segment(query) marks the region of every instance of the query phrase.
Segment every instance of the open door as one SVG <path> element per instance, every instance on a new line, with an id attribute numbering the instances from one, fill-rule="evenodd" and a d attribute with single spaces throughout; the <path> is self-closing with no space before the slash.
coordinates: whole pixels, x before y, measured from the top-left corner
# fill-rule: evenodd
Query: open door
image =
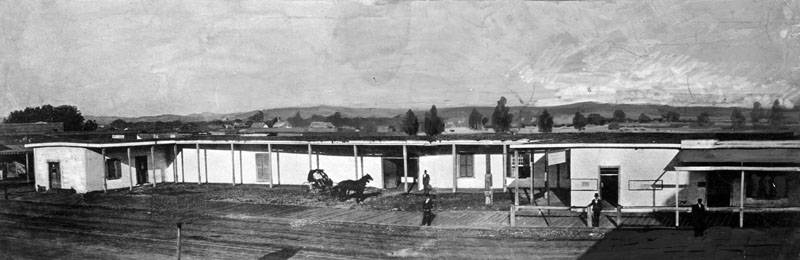
<path id="1" fill-rule="evenodd" d="M 600 195 L 602 200 L 614 206 L 618 206 L 619 182 L 619 167 L 602 167 L 600 177 Z"/>
<path id="2" fill-rule="evenodd" d="M 731 196 L 734 176 L 739 176 L 739 172 L 723 171 L 715 171 L 713 172 L 708 172 L 707 177 L 707 191 L 706 195 L 707 199 L 706 205 L 709 207 L 729 207 L 731 204 Z"/>
<path id="3" fill-rule="evenodd" d="M 61 189 L 61 180 L 60 163 L 58 162 L 48 162 L 48 168 L 50 184 L 50 189 Z"/>
<path id="4" fill-rule="evenodd" d="M 148 182 L 148 166 L 147 157 L 145 156 L 136 156 L 135 158 L 136 172 L 136 176 L 137 184 L 143 184 Z"/>

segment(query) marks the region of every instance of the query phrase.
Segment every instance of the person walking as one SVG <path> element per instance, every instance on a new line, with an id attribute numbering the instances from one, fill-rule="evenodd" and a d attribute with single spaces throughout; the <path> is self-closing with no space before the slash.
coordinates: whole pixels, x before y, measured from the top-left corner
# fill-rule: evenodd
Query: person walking
<path id="1" fill-rule="evenodd" d="M 594 193 L 594 198 L 588 206 L 586 206 L 590 208 L 592 215 L 592 227 L 599 227 L 599 223 L 601 212 L 603 207 L 602 205 L 602 201 L 600 198 L 598 193 Z"/>
<path id="2" fill-rule="evenodd" d="M 426 195 L 426 199 L 423 204 L 423 215 L 422 224 L 420 225 L 425 225 L 430 226 L 434 217 L 434 215 L 432 211 L 434 206 L 434 204 L 433 199 L 429 196 L 431 195 Z"/>
<path id="3" fill-rule="evenodd" d="M 694 229 L 694 237 L 701 237 L 704 235 L 704 231 L 706 227 L 705 218 L 706 210 L 706 206 L 703 204 L 702 199 L 698 199 L 696 204 L 691 206 L 691 217 L 692 225 Z"/>
<path id="4" fill-rule="evenodd" d="M 422 178 L 424 193 L 426 195 L 428 195 L 431 189 L 430 182 L 430 176 L 428 175 L 427 170 L 424 170 L 423 178 Z"/>

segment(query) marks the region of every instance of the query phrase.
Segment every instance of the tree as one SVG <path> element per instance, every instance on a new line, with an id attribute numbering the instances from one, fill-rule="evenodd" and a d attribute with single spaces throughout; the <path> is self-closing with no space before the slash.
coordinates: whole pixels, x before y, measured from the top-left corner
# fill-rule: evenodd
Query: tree
<path id="1" fill-rule="evenodd" d="M 84 123 L 82 131 L 93 131 L 97 130 L 98 126 L 98 124 L 93 120 L 88 120 Z"/>
<path id="2" fill-rule="evenodd" d="M 416 136 L 418 132 L 419 128 L 419 124 L 418 120 L 416 116 L 411 109 L 410 109 L 406 112 L 404 120 L 403 118 L 403 124 L 402 128 L 404 132 L 408 134 L 410 136 Z"/>
<path id="3" fill-rule="evenodd" d="M 713 125 L 713 124 L 710 119 L 710 114 L 707 112 L 703 112 L 697 116 L 697 124 L 700 126 L 709 126 Z"/>
<path id="4" fill-rule="evenodd" d="M 669 111 L 666 115 L 665 117 L 667 122 L 678 122 L 680 119 L 680 115 L 678 112 L 674 111 Z"/>
<path id="5" fill-rule="evenodd" d="M 734 109 L 731 114 L 731 127 L 734 128 L 743 128 L 745 125 L 746 119 L 745 117 L 738 108 L 734 108 Z"/>
<path id="6" fill-rule="evenodd" d="M 434 104 L 429 111 L 425 113 L 425 117 L 424 122 L 425 133 L 429 136 L 436 136 L 444 131 L 444 122 L 438 115 L 437 109 Z"/>
<path id="7" fill-rule="evenodd" d="M 127 128 L 128 124 L 127 122 L 121 119 L 117 119 L 113 121 L 109 124 L 109 125 L 117 129 L 123 130 L 123 129 Z"/>
<path id="8" fill-rule="evenodd" d="M 753 108 L 750 113 L 752 125 L 755 126 L 758 124 L 764 113 L 763 109 L 760 103 L 760 102 L 755 101 L 753 105 Z"/>
<path id="9" fill-rule="evenodd" d="M 65 131 L 79 131 L 83 129 L 84 118 L 76 106 L 65 105 L 54 107 L 48 104 L 40 107 L 28 107 L 23 110 L 12 111 L 4 121 L 6 123 L 24 123 L 47 122 L 62 122 Z"/>
<path id="10" fill-rule="evenodd" d="M 265 119 L 264 113 L 260 110 L 248 117 L 247 118 L 246 120 L 249 122 L 263 122 Z"/>
<path id="11" fill-rule="evenodd" d="M 626 116 L 624 112 L 622 110 L 618 109 L 614 111 L 613 116 L 613 121 L 616 122 L 621 122 L 619 123 L 625 122 L 626 118 Z"/>
<path id="12" fill-rule="evenodd" d="M 652 119 L 650 117 L 643 113 L 641 113 L 638 120 L 639 120 L 640 123 L 647 123 L 652 122 Z"/>
<path id="13" fill-rule="evenodd" d="M 579 112 L 576 112 L 573 118 L 573 127 L 576 129 L 581 130 L 585 130 L 585 127 L 587 123 L 587 119 Z"/>
<path id="14" fill-rule="evenodd" d="M 513 115 L 509 114 L 509 109 L 506 105 L 507 101 L 505 97 L 501 97 L 497 102 L 497 105 L 494 110 L 492 116 L 491 123 L 492 121 L 492 126 L 495 132 L 505 132 L 509 130 L 513 119 Z"/>
<path id="15" fill-rule="evenodd" d="M 604 125 L 605 123 L 605 118 L 598 114 L 594 113 L 591 113 L 587 118 L 587 122 L 588 124 L 597 125 Z"/>
<path id="16" fill-rule="evenodd" d="M 770 121 L 771 125 L 776 126 L 782 125 L 783 123 L 783 109 L 778 100 L 776 99 L 773 103 L 773 104 L 770 115 Z"/>
<path id="17" fill-rule="evenodd" d="M 552 132 L 553 124 L 553 120 L 552 115 L 551 117 L 546 109 L 538 116 L 538 119 L 537 121 L 539 132 L 548 133 Z"/>
<path id="18" fill-rule="evenodd" d="M 338 112 L 336 112 L 330 116 L 329 115 L 326 119 L 326 121 L 331 123 L 337 128 L 342 126 L 343 119 L 340 113 Z"/>
<path id="19" fill-rule="evenodd" d="M 472 129 L 479 129 L 483 127 L 484 117 L 476 108 L 473 108 L 473 109 L 469 116 L 468 121 L 469 127 Z"/>
<path id="20" fill-rule="evenodd" d="M 307 126 L 306 122 L 301 116 L 299 111 L 297 112 L 296 112 L 295 116 L 286 119 L 286 121 L 293 127 L 303 127 Z"/>

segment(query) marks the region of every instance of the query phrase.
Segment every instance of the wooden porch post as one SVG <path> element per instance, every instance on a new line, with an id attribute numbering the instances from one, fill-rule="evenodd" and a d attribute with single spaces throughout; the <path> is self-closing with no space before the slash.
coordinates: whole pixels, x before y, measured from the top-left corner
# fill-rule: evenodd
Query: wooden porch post
<path id="1" fill-rule="evenodd" d="M 153 175 L 153 181 L 152 186 L 155 187 L 156 187 L 157 178 L 155 166 L 156 162 L 154 154 L 154 146 L 151 146 L 150 153 L 151 151 L 151 155 L 152 165 L 151 167 Z"/>
<path id="2" fill-rule="evenodd" d="M 203 149 L 203 161 L 205 176 L 205 182 L 206 184 L 209 183 L 208 172 L 209 172 L 208 169 L 207 152 L 207 148 Z"/>
<path id="3" fill-rule="evenodd" d="M 236 186 L 235 185 L 235 154 L 234 145 L 232 142 L 230 146 L 231 151 L 232 165 L 232 185 Z"/>
<path id="4" fill-rule="evenodd" d="M 514 156 L 512 159 L 512 168 L 515 179 L 515 190 L 514 194 L 515 196 L 514 200 L 515 206 L 519 206 L 519 168 L 518 170 L 519 152 L 515 148 L 514 152 Z"/>
<path id="5" fill-rule="evenodd" d="M 102 148 L 101 150 L 103 161 L 102 159 L 103 169 L 103 190 L 105 194 L 107 191 L 107 178 L 108 170 L 106 160 L 106 148 Z M 26 166 L 27 164 L 27 153 L 26 155 Z"/>
<path id="6" fill-rule="evenodd" d="M 240 180 L 240 184 L 243 184 L 243 152 L 241 148 L 239 151 L 239 160 L 240 168 L 239 166 Z"/>
<path id="7" fill-rule="evenodd" d="M 407 151 L 407 146 L 405 145 L 402 146 L 403 150 L 403 156 L 404 176 L 404 190 L 408 192 L 408 167 L 407 160 L 408 162 Z"/>
<path id="8" fill-rule="evenodd" d="M 743 170 L 742 169 L 741 174 L 740 191 L 739 220 L 739 227 L 741 228 L 743 227 L 744 217 L 744 199 L 745 189 L 744 191 L 745 185 L 744 186 L 745 180 L 745 171 Z M 743 163 L 740 165 L 743 166 Z"/>
<path id="9" fill-rule="evenodd" d="M 133 183 L 133 164 L 131 158 L 131 149 L 129 146 L 127 149 L 127 156 L 129 167 L 129 176 L 130 184 L 129 191 L 132 191 Z"/>
<path id="10" fill-rule="evenodd" d="M 354 161 L 355 178 L 356 180 L 359 179 L 358 172 L 358 155 L 357 146 L 355 145 L 353 145 Z"/>
<path id="11" fill-rule="evenodd" d="M 547 148 L 544 153 L 544 168 L 544 183 L 545 189 L 544 198 L 546 199 L 548 207 L 550 204 L 549 193 L 550 189 L 549 184 L 549 155 L 549 151 Z"/>
<path id="12" fill-rule="evenodd" d="M 452 144 L 452 148 L 453 166 L 453 193 L 457 193 L 457 180 L 459 172 L 458 171 L 459 169 L 457 153 L 455 144 Z"/>
<path id="13" fill-rule="evenodd" d="M 502 167 L 502 183 L 503 193 L 507 192 L 506 178 L 508 169 L 508 160 L 507 145 L 503 144 Z"/>
<path id="14" fill-rule="evenodd" d="M 280 186 L 281 183 L 280 178 L 281 171 L 280 164 L 280 152 L 276 152 L 276 164 L 277 178 L 277 182 Z"/>
<path id="15" fill-rule="evenodd" d="M 26 165 L 26 176 L 27 182 L 30 182 L 31 168 L 30 169 L 29 156 L 30 155 L 29 153 L 25 153 Z"/>
<path id="16" fill-rule="evenodd" d="M 182 149 L 181 150 L 181 182 L 184 183 L 185 183 L 185 166 L 184 153 Z"/>
<path id="17" fill-rule="evenodd" d="M 200 142 L 196 143 L 197 162 L 197 167 L 198 181 L 198 185 L 202 184 L 201 183 L 201 175 L 200 158 L 200 148 L 199 143 Z"/>
<path id="18" fill-rule="evenodd" d="M 308 143 L 308 155 L 309 171 L 313 170 L 312 157 L 312 148 L 310 143 Z"/>
<path id="19" fill-rule="evenodd" d="M 529 158 L 530 176 L 530 204 L 534 206 L 535 198 L 535 182 L 534 178 L 535 174 L 535 164 L 534 159 L 535 149 L 528 154 Z"/>
<path id="20" fill-rule="evenodd" d="M 271 144 L 268 144 L 268 162 L 269 166 L 267 170 L 268 173 L 270 177 L 270 188 L 273 188 L 273 182 L 272 169 L 273 165 L 272 156 L 272 148 Z"/>
<path id="21" fill-rule="evenodd" d="M 680 171 L 676 171 L 675 174 L 675 222 L 675 226 L 678 227 L 679 225 L 679 177 Z"/>
<path id="22" fill-rule="evenodd" d="M 177 166 L 177 145 L 174 145 L 173 148 L 173 171 L 173 181 L 176 185 L 178 181 Z"/>

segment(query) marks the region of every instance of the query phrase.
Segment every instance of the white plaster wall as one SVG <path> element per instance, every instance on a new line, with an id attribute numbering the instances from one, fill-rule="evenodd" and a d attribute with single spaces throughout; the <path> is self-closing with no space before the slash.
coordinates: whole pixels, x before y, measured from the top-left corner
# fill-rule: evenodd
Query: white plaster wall
<path id="1" fill-rule="evenodd" d="M 62 189 L 75 189 L 76 192 L 83 193 L 87 192 L 86 183 L 86 176 L 85 171 L 86 167 L 85 158 L 86 153 L 84 148 L 65 147 L 44 147 L 40 148 L 34 148 L 34 163 L 36 179 L 36 185 L 46 187 L 49 191 L 50 187 L 49 179 L 48 162 L 52 161 L 56 161 L 60 162 L 61 180 L 60 184 Z"/>
<path id="2" fill-rule="evenodd" d="M 428 155 L 419 157 L 419 169 L 421 175 L 426 169 L 431 178 L 430 185 L 434 188 L 453 188 L 453 177 L 454 173 L 453 164 L 453 156 L 448 154 L 449 155 Z"/>
<path id="3" fill-rule="evenodd" d="M 121 178 L 106 180 L 107 189 L 112 189 L 129 188 L 131 185 L 131 178 L 133 178 L 133 185 L 136 185 L 135 168 L 135 157 L 140 156 L 146 156 L 148 161 L 148 182 L 152 184 L 155 178 L 156 184 L 165 182 L 166 175 L 169 175 L 171 182 L 172 174 L 171 170 L 167 170 L 168 164 L 164 150 L 157 148 L 154 151 L 155 161 L 149 147 L 131 147 L 131 162 L 128 161 L 128 154 L 126 148 L 110 148 L 106 149 L 106 159 L 116 158 L 120 160 L 121 170 Z M 104 159 L 101 152 L 86 149 L 86 165 L 87 187 L 88 191 L 98 191 L 103 190 L 103 179 L 105 175 L 104 168 Z"/>
<path id="4" fill-rule="evenodd" d="M 570 174 L 572 179 L 580 178 L 600 180 L 599 166 L 619 166 L 619 203 L 624 206 L 667 206 L 670 201 L 674 204 L 674 200 L 670 200 L 671 195 L 674 198 L 674 189 L 665 188 L 659 191 L 628 191 L 628 180 L 656 180 L 664 173 L 664 169 L 672 158 L 679 152 L 675 149 L 571 149 L 570 154 Z M 576 206 L 584 206 L 590 202 L 593 197 L 600 190 L 586 191 L 577 191 L 573 189 L 571 193 L 571 205 Z M 675 186 L 675 173 L 667 172 L 661 178 L 665 187 Z M 679 184 L 686 185 L 689 181 L 687 174 L 682 174 L 679 180 Z"/>

